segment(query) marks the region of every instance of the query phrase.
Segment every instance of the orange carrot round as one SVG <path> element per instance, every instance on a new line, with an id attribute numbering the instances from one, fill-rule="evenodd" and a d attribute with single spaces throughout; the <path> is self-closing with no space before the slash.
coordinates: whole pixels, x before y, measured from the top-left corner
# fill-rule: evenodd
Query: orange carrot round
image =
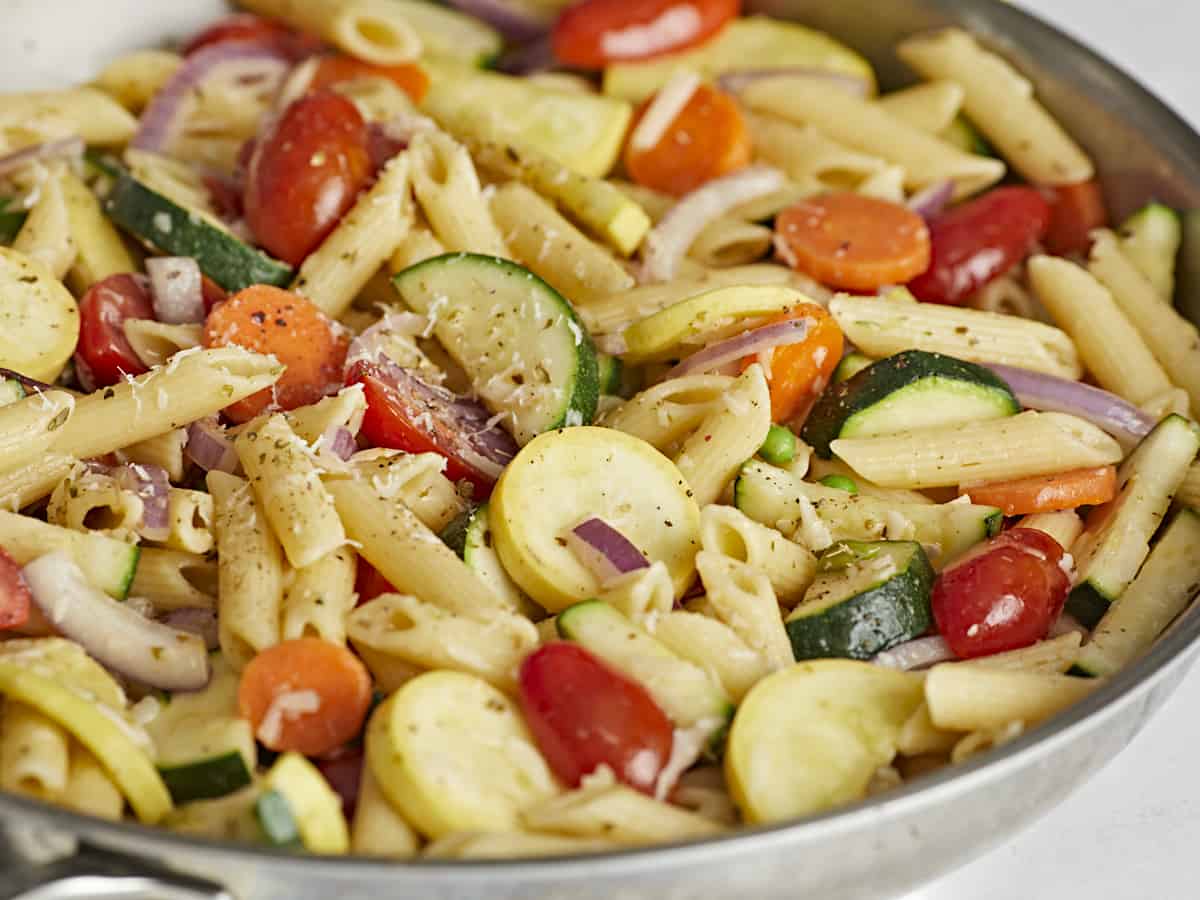
<path id="1" fill-rule="evenodd" d="M 1115 497 L 1117 485 L 1116 470 L 1113 465 L 1042 476 L 1037 476 L 1009 481 L 960 486 L 959 495 L 969 495 L 973 503 L 999 507 L 1006 516 L 1022 515 L 1074 509 L 1081 506 L 1093 506 L 1109 502 Z"/>
<path id="2" fill-rule="evenodd" d="M 335 54 L 321 57 L 308 89 L 317 90 L 339 83 L 367 77 L 380 77 L 391 81 L 404 91 L 415 102 L 421 102 L 429 86 L 429 77 L 423 68 L 414 64 L 403 64 L 388 66 L 375 65 L 349 56 Z"/>
<path id="3" fill-rule="evenodd" d="M 624 163 L 629 176 L 639 184 L 677 196 L 688 193 L 708 181 L 745 167 L 751 160 L 752 144 L 745 120 L 736 103 L 730 96 L 708 85 L 700 85 L 654 146 L 648 149 L 635 149 L 631 142 L 626 145 Z M 637 127 L 652 101 L 647 101 L 639 110 L 631 135 L 637 134 Z"/>
<path id="4" fill-rule="evenodd" d="M 258 740 L 270 749 L 279 752 L 294 751 L 310 757 L 325 754 L 352 740 L 361 732 L 371 700 L 371 679 L 362 662 L 346 648 L 318 638 L 299 638 L 278 644 L 255 656 L 242 672 L 238 698 L 240 714 L 251 723 Z"/>
<path id="5" fill-rule="evenodd" d="M 255 285 L 241 291 L 218 305 L 209 313 L 204 326 L 203 343 L 205 347 L 236 345 L 265 354 L 274 354 L 287 369 L 276 384 L 228 407 L 224 412 L 235 422 L 246 422 L 273 404 L 284 411 L 315 402 L 325 395 L 330 386 L 341 384 L 347 344 L 328 317 L 311 301 L 282 289 L 267 285 Z"/>
<path id="6" fill-rule="evenodd" d="M 931 244 L 928 228 L 919 215 L 901 205 L 853 193 L 833 193 L 807 199 L 783 212 L 776 218 L 776 230 L 781 241 L 783 254 L 792 267 L 806 273 L 821 283 L 844 290 L 873 291 L 885 285 L 903 284 L 923 273 L 931 262 Z"/>
<path id="7" fill-rule="evenodd" d="M 825 309 L 815 304 L 802 304 L 765 324 L 770 324 L 806 317 L 814 320 L 802 342 L 778 347 L 769 352 L 769 362 L 766 367 L 771 400 L 772 421 L 778 423 L 786 422 L 798 416 L 823 391 L 842 357 L 844 339 L 838 325 Z M 742 370 L 760 359 L 756 354 L 742 359 Z"/>

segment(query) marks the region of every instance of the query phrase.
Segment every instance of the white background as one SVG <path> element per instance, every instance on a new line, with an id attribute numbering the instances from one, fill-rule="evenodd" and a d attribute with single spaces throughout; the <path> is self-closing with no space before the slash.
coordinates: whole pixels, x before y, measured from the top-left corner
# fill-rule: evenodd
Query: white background
<path id="1" fill-rule="evenodd" d="M 1194 869 L 1200 846 L 1200 781 L 1196 764 L 1200 756 L 1200 671 L 1199 667 L 1129 748 L 1071 798 L 1037 824 L 988 855 L 904 900 L 1077 900 L 1178 900 L 1200 897 L 1200 879 Z M 1197 63 L 1195 36 L 1200 23 L 1200 6 L 1193 0 L 1139 0 L 1135 4 L 1103 0 L 1029 0 L 1020 4 L 1090 44 L 1131 73 L 1200 128 L 1200 67 Z"/>

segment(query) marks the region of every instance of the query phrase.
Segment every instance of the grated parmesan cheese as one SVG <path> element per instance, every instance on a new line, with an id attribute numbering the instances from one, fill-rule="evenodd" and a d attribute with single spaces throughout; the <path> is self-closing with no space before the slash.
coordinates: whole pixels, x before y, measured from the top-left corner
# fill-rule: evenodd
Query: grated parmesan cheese
<path id="1" fill-rule="evenodd" d="M 636 151 L 648 151 L 659 144 L 669 128 L 684 110 L 701 84 L 701 79 L 696 73 L 689 70 L 680 70 L 657 93 L 641 119 L 630 140 L 631 148 Z"/>
<path id="2" fill-rule="evenodd" d="M 799 496 L 800 526 L 796 532 L 796 537 L 813 552 L 819 552 L 826 549 L 834 543 L 831 532 L 828 526 L 820 517 L 811 501 L 808 497 Z"/>
<path id="3" fill-rule="evenodd" d="M 281 739 L 284 722 L 295 720 L 301 716 L 318 712 L 321 707 L 321 698 L 315 691 L 311 690 L 283 692 L 275 696 L 262 721 L 256 735 L 261 742 L 269 747 L 278 745 Z"/>

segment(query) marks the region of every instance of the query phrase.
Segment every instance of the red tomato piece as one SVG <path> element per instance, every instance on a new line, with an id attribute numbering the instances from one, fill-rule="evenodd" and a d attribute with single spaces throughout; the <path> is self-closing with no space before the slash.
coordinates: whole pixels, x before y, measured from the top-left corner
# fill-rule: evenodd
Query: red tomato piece
<path id="1" fill-rule="evenodd" d="M 673 739 L 672 723 L 641 685 L 612 669 L 581 646 L 567 642 L 553 642 L 542 646 L 523 661 L 519 677 L 519 695 L 527 722 L 544 757 L 557 776 L 570 787 L 577 787 L 583 777 L 607 764 L 619 779 L 636 789 L 652 795 L 659 773 L 669 760 Z"/>
<path id="2" fill-rule="evenodd" d="M 92 387 L 106 387 L 120 382 L 125 375 L 139 375 L 148 371 L 136 355 L 125 336 L 123 328 L 126 319 L 154 319 L 154 312 L 148 282 L 144 276 L 120 273 L 108 277 L 93 285 L 80 301 L 80 334 L 76 352 L 76 364 L 85 383 L 90 379 Z"/>
<path id="3" fill-rule="evenodd" d="M 361 78 L 373 77 L 387 79 L 403 90 L 416 104 L 422 100 L 429 86 L 429 78 L 424 69 L 415 64 L 404 64 L 389 66 L 375 65 L 350 56 L 335 54 L 321 58 L 309 86 L 309 90 L 319 90 L 336 84 Z"/>
<path id="4" fill-rule="evenodd" d="M 597 69 L 616 61 L 646 59 L 681 50 L 702 42 L 712 36 L 740 13 L 741 0 L 583 0 L 563 11 L 556 23 L 552 35 L 554 54 L 560 62 L 575 67 Z"/>
<path id="5" fill-rule="evenodd" d="M 364 557 L 358 556 L 355 584 L 354 589 L 357 595 L 356 606 L 361 606 L 384 594 L 397 592 L 395 587 L 372 565 Z"/>
<path id="6" fill-rule="evenodd" d="M 314 36 L 292 29 L 283 22 L 246 13 L 230 15 L 206 28 L 186 43 L 182 49 L 183 55 L 189 55 L 204 47 L 222 43 L 241 42 L 251 42 L 264 44 L 278 48 L 291 58 L 298 59 L 319 51 L 323 46 L 322 42 Z"/>
<path id="7" fill-rule="evenodd" d="M 202 274 L 202 298 L 206 317 L 217 305 L 223 302 L 228 298 L 227 292 L 207 276 Z"/>
<path id="8" fill-rule="evenodd" d="M 1051 536 L 1039 530 L 1016 528 L 995 537 L 941 573 L 934 585 L 931 603 L 938 630 L 960 658 L 975 658 L 1028 646 L 1044 638 L 1061 613 L 1070 588 L 1070 579 L 1062 566 L 1064 550 Z"/>
<path id="9" fill-rule="evenodd" d="M 1091 231 L 1105 227 L 1108 221 L 1107 209 L 1099 185 L 1095 180 L 1075 184 L 1058 186 L 1046 189 L 1051 209 L 1051 219 L 1043 242 L 1050 253 L 1057 255 L 1084 254 L 1091 246 Z"/>
<path id="10" fill-rule="evenodd" d="M 247 175 L 244 203 L 246 221 L 258 244 L 281 260 L 297 266 L 331 232 L 373 174 L 366 124 L 352 101 L 330 90 L 312 92 L 289 105 L 272 131 L 258 142 Z"/>
<path id="11" fill-rule="evenodd" d="M 18 628 L 26 624 L 30 616 L 32 601 L 31 592 L 23 578 L 21 568 L 4 549 L 0 547 L 0 631 L 13 628 Z"/>
<path id="12" fill-rule="evenodd" d="M 455 406 L 455 398 L 426 385 L 410 372 L 393 367 L 386 367 L 360 360 L 351 367 L 346 384 L 362 383 L 367 404 L 361 432 L 373 445 L 415 453 L 433 452 L 447 458 L 446 476 L 453 481 L 465 480 L 473 486 L 473 498 L 483 499 L 490 495 L 499 473 L 498 463 L 494 472 L 485 471 L 482 451 L 474 442 L 481 438 L 481 423 L 475 419 L 464 421 L 463 415 Z M 499 429 L 491 429 L 488 434 L 500 436 Z M 511 454 L 516 455 L 516 443 L 511 445 Z"/>
<path id="13" fill-rule="evenodd" d="M 961 305 L 971 295 L 1021 262 L 1044 236 L 1051 218 L 1050 206 L 1040 192 L 1033 188 L 1016 186 L 998 188 L 938 216 L 929 225 L 932 253 L 930 267 L 907 286 L 919 300 L 950 305 Z"/>
<path id="14" fill-rule="evenodd" d="M 346 747 L 332 753 L 329 758 L 317 761 L 316 766 L 331 787 L 341 800 L 343 812 L 348 822 L 352 821 L 356 810 L 364 763 L 364 752 L 362 747 Z"/>

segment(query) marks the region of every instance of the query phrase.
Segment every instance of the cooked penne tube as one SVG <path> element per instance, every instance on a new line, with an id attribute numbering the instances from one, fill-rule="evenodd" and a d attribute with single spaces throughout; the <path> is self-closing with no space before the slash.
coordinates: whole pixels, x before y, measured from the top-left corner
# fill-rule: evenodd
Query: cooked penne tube
<path id="1" fill-rule="evenodd" d="M 703 265 L 713 268 L 725 268 L 750 264 L 762 259 L 771 250 L 774 234 L 773 230 L 763 225 L 728 218 L 708 225 L 692 244 L 688 252 L 690 257 Z"/>
<path id="2" fill-rule="evenodd" d="M 125 320 L 123 327 L 124 334 L 135 354 L 144 365 L 151 367 L 163 365 L 177 352 L 200 346 L 202 337 L 202 326 L 198 324 L 168 324 L 149 319 L 140 319 L 130 318 Z"/>
<path id="3" fill-rule="evenodd" d="M 281 634 L 283 641 L 306 637 L 318 637 L 329 642 L 344 645 L 346 641 L 346 617 L 354 608 L 356 598 L 355 583 L 357 556 L 350 548 L 343 546 L 334 550 L 307 566 L 295 570 L 291 582 L 284 591 L 281 618 Z"/>
<path id="4" fill-rule="evenodd" d="M 69 737 L 64 729 L 39 711 L 25 704 L 9 699 L 4 705 L 0 721 L 0 788 L 44 800 L 54 800 L 62 795 L 68 784 L 69 772 Z"/>
<path id="5" fill-rule="evenodd" d="M 620 611 L 630 620 L 651 630 L 658 618 L 670 612 L 675 607 L 675 587 L 666 566 L 660 561 L 655 561 L 650 566 L 627 573 L 609 584 L 599 598 Z"/>
<path id="6" fill-rule="evenodd" d="M 59 177 L 60 167 L 56 165 L 47 171 L 38 188 L 37 199 L 12 245 L 14 249 L 40 262 L 59 279 L 63 279 L 77 258 L 77 247 L 74 241 L 66 202 Z"/>
<path id="7" fill-rule="evenodd" d="M 646 441 L 661 451 L 675 445 L 695 429 L 718 407 L 735 382 L 734 377 L 723 375 L 693 375 L 665 381 L 638 394 L 604 416 L 601 422 L 604 426 L 625 432 Z"/>
<path id="8" fill-rule="evenodd" d="M 169 534 L 161 543 L 168 549 L 197 554 L 206 554 L 215 546 L 212 528 L 213 518 L 213 501 L 210 495 L 201 491 L 173 488 L 169 491 L 168 510 Z"/>
<path id="9" fill-rule="evenodd" d="M 718 553 L 703 550 L 696 556 L 696 566 L 705 589 L 707 598 L 719 618 L 748 646 L 763 657 L 770 672 L 792 665 L 795 659 L 775 594 L 765 574 L 746 564 Z"/>
<path id="10" fill-rule="evenodd" d="M 190 351 L 177 354 L 165 365 L 148 373 L 78 399 L 73 415 L 59 431 L 51 449 L 55 452 L 85 458 L 97 457 L 165 433 L 217 412 L 231 404 L 273 384 L 284 369 L 274 358 L 230 346 L 216 349 Z"/>
<path id="11" fill-rule="evenodd" d="M 960 664 L 992 669 L 1050 674 L 1065 674 L 1074 666 L 1080 655 L 1083 636 L 1081 631 L 1071 631 L 1056 637 L 1040 641 L 1030 646 L 964 661 Z"/>
<path id="12" fill-rule="evenodd" d="M 933 722 L 940 728 L 959 731 L 1001 730 L 1016 721 L 1032 727 L 1087 696 L 1103 684 L 1103 680 L 1005 670 L 955 664 L 943 664 L 934 667 L 925 678 L 925 695 Z"/>
<path id="13" fill-rule="evenodd" d="M 1200 462 L 1191 466 L 1177 492 L 1175 498 L 1177 502 L 1194 509 L 1200 509 Z"/>
<path id="14" fill-rule="evenodd" d="M 109 95 L 98 89 L 89 87 L 77 87 L 56 91 L 0 94 L 0 142 L 17 146 L 78 135 L 89 145 L 119 146 L 128 142 L 137 130 L 138 120 Z"/>
<path id="15" fill-rule="evenodd" d="M 467 508 L 467 504 L 443 473 L 446 467 L 446 459 L 437 453 L 414 454 L 376 450 L 357 454 L 351 461 L 351 472 L 354 478 L 365 480 L 381 499 L 404 505 L 428 528 L 439 533 Z"/>
<path id="16" fill-rule="evenodd" d="M 1031 83 L 999 56 L 982 48 L 970 34 L 957 27 L 912 37 L 900 43 L 896 51 L 903 61 L 927 79 L 944 79 L 958 83 L 964 90 L 964 111 L 1015 170 L 1034 184 L 1071 184 L 1089 180 L 1094 174 L 1093 163 L 1035 98 Z"/>
<path id="17" fill-rule="evenodd" d="M 847 92 L 832 90 L 814 81 L 764 79 L 747 86 L 741 93 L 742 100 L 754 111 L 813 126 L 832 139 L 858 151 L 873 155 L 904 168 L 906 186 L 920 188 L 947 179 L 955 181 L 957 197 L 961 198 L 978 192 L 1001 180 L 1006 170 L 1004 163 L 998 160 L 966 153 L 891 114 L 880 104 L 856 97 Z"/>
<path id="18" fill-rule="evenodd" d="M 42 455 L 37 459 L 24 465 L 0 474 L 0 508 L 15 512 L 50 495 L 58 484 L 71 473 L 78 461 L 75 457 L 52 453 Z"/>
<path id="19" fill-rule="evenodd" d="M 711 671 L 734 702 L 740 702 L 753 685 L 771 673 L 767 659 L 749 646 L 725 623 L 714 617 L 694 611 L 675 610 L 653 620 L 651 631 L 657 640 L 682 658 Z"/>
<path id="20" fill-rule="evenodd" d="M 701 546 L 704 551 L 715 553 L 745 564 L 766 576 L 780 603 L 790 608 L 801 600 L 805 591 L 816 575 L 817 559 L 806 547 L 786 539 L 780 532 L 754 521 L 735 508 L 714 504 L 704 508 L 701 513 Z"/>
<path id="21" fill-rule="evenodd" d="M 238 435 L 234 447 L 267 519 L 292 566 L 299 569 L 313 564 L 345 543 L 346 536 L 332 499 L 322 483 L 320 473 L 308 447 L 295 433 L 280 413 L 252 424 Z"/>
<path id="22" fill-rule="evenodd" d="M 62 172 L 59 181 L 65 203 L 70 233 L 76 252 L 73 263 L 67 274 L 67 282 L 76 295 L 81 296 L 95 283 L 113 274 L 135 271 L 138 266 L 113 225 L 103 212 L 96 196 L 80 178 L 68 169 Z"/>
<path id="23" fill-rule="evenodd" d="M 405 17 L 402 6 L 381 0 L 240 0 L 241 5 L 261 15 L 281 20 L 303 31 L 314 33 L 350 55 L 378 65 L 394 65 L 413 61 L 421 55 L 423 49 L 421 39 Z"/>
<path id="24" fill-rule="evenodd" d="M 388 801 L 379 787 L 370 766 L 364 764 L 361 778 L 355 813 L 351 826 L 351 849 L 356 855 L 390 859 L 406 859 L 416 854 L 420 842 L 413 829 Z M 367 741 L 372 740 L 368 730 Z"/>
<path id="25" fill-rule="evenodd" d="M 1066 414 L 1027 412 L 1009 418 L 962 424 L 947 428 L 929 428 L 876 438 L 837 439 L 831 445 L 833 453 L 862 475 L 883 486 L 916 489 L 950 486 L 976 481 L 999 481 L 1120 463 L 1124 455 L 1118 443 L 1091 423 Z"/>
<path id="26" fill-rule="evenodd" d="M 411 160 L 413 191 L 439 242 L 450 252 L 475 252 L 507 257 L 508 250 L 484 198 L 474 162 L 464 146 L 442 132 L 420 132 L 413 139 L 408 152 Z"/>
<path id="27" fill-rule="evenodd" d="M 1065 259 L 1036 255 L 1028 263 L 1029 277 L 1035 293 L 1061 327 L 1071 336 L 1085 365 L 1101 386 L 1136 404 L 1145 402 L 1170 390 L 1172 385 L 1168 376 L 1114 299 L 1110 291 L 1085 269 Z"/>
<path id="28" fill-rule="evenodd" d="M 158 610 L 167 611 L 192 608 L 216 610 L 218 587 L 218 564 L 214 559 L 192 553 L 148 547 L 142 548 L 130 593 L 150 601 Z"/>
<path id="29" fill-rule="evenodd" d="M 962 86 L 955 81 L 947 79 L 926 82 L 907 88 L 879 95 L 877 103 L 891 115 L 918 129 L 938 136 L 949 127 L 961 110 L 965 97 L 965 92 Z"/>
<path id="30" fill-rule="evenodd" d="M 799 183 L 828 182 L 848 178 L 858 181 L 885 169 L 888 161 L 877 155 L 864 153 L 840 143 L 815 127 L 802 125 L 771 115 L 747 114 L 747 123 L 754 142 L 757 157 L 781 170 L 792 180 Z"/>
<path id="31" fill-rule="evenodd" d="M 120 791 L 93 754 L 76 741 L 71 741 L 69 753 L 69 769 L 66 787 L 58 801 L 70 809 L 83 814 L 113 821 L 120 821 L 126 803 Z"/>
<path id="32" fill-rule="evenodd" d="M 1083 371 L 1072 337 L 1058 328 L 1016 317 L 940 305 L 882 302 L 874 298 L 839 296 L 830 301 L 829 309 L 848 340 L 870 357 L 883 358 L 910 348 L 938 352 L 975 362 L 1013 365 L 1070 379 L 1079 379 Z"/>
<path id="33" fill-rule="evenodd" d="M 122 54 L 107 65 L 95 78 L 94 85 L 111 96 L 132 113 L 139 113 L 178 69 L 184 61 L 180 55 L 166 50 L 144 49 Z"/>
<path id="34" fill-rule="evenodd" d="M 1070 548 L 1075 541 L 1083 531 L 1083 523 L 1079 515 L 1072 509 L 1062 511 L 1027 515 L 1020 520 L 1019 527 L 1039 530 L 1050 535 L 1064 548 Z"/>
<path id="35" fill-rule="evenodd" d="M 165 432 L 157 436 L 125 447 L 118 451 L 118 456 L 121 460 L 146 465 L 155 465 L 165 469 L 171 482 L 179 482 L 183 479 L 185 465 L 184 452 L 188 439 L 188 430 L 180 428 Z"/>
<path id="36" fill-rule="evenodd" d="M 1090 273 L 1110 291 L 1112 298 L 1173 382 L 1187 391 L 1192 410 L 1200 412 L 1200 336 L 1200 331 L 1169 303 L 1153 302 L 1159 296 L 1154 286 L 1123 252 L 1116 234 L 1108 229 L 1094 231 L 1089 267 Z"/>
<path id="37" fill-rule="evenodd" d="M 0 408 L 0 472 L 8 472 L 27 465 L 44 456 L 47 450 L 59 440 L 63 429 L 76 409 L 76 397 L 65 391 L 54 390 L 34 394 Z"/>

